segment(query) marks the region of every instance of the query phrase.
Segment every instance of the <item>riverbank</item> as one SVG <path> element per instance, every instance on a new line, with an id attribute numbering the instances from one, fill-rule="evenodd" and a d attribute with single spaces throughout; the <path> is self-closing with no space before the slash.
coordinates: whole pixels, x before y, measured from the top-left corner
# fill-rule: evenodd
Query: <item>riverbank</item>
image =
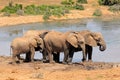
<path id="1" fill-rule="evenodd" d="M 57 64 L 56 62 L 55 64 L 43 63 L 40 61 L 36 61 L 33 63 L 23 63 L 15 65 L 11 64 L 8 64 L 11 62 L 11 58 L 10 57 L 0 56 L 0 80 L 119 80 L 120 78 L 120 64 L 108 63 L 101 62 L 87 63 L 84 65 L 80 63 L 75 63 L 71 65 Z"/>
<path id="2" fill-rule="evenodd" d="M 84 10 L 71 10 L 70 13 L 66 14 L 63 16 L 59 17 L 51 16 L 49 20 L 48 21 L 64 20 L 74 19 L 89 18 L 95 18 L 97 17 L 93 16 L 94 11 L 97 9 L 101 10 L 102 14 L 103 15 L 98 18 L 110 19 L 116 17 L 117 19 L 120 15 L 118 13 L 114 13 L 108 10 L 109 7 L 105 6 L 101 6 L 96 2 L 98 1 L 92 0 L 88 0 L 88 3 L 87 4 L 83 4 L 84 8 L 86 9 Z M 13 15 L 9 17 L 3 16 L 3 13 L 1 13 L 0 16 L 0 27 L 11 25 L 23 24 L 32 23 L 40 22 L 44 22 L 43 17 L 43 15 L 31 15 L 21 16 Z M 55 3 L 53 4 L 57 3 L 57 4 L 59 3 L 60 5 L 60 0 L 58 3 L 58 0 L 53 2 Z M 24 3 L 24 5 L 28 5 L 27 4 L 27 2 L 22 2 L 21 1 L 22 5 Z M 32 3 L 32 2 L 32 0 L 31 1 L 30 3 L 29 1 L 28 4 Z M 20 3 L 20 2 L 16 2 L 16 3 Z M 44 3 L 44 4 L 48 4 L 46 3 L 48 2 Z M 36 3 L 35 4 L 37 4 L 37 2 L 35 1 Z M 5 3 L 4 0 L 3 3 Z M 42 3 L 44 2 L 43 0 Z M 34 4 L 34 0 L 33 2 Z"/>

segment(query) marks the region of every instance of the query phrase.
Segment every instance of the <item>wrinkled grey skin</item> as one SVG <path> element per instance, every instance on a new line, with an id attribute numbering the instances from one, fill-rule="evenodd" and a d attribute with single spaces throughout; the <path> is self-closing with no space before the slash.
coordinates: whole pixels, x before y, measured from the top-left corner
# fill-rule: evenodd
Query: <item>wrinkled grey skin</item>
<path id="1" fill-rule="evenodd" d="M 64 56 L 63 63 L 66 63 L 68 58 L 69 58 L 69 54 L 74 54 L 72 53 L 74 52 L 70 53 L 70 48 L 71 50 L 70 46 L 74 47 L 72 48 L 77 48 L 81 47 L 81 49 L 83 52 L 83 59 L 86 59 L 85 50 L 85 43 L 83 42 L 85 42 L 83 37 L 79 34 L 75 32 L 69 32 L 63 33 L 55 31 L 51 31 L 47 33 L 43 38 L 43 40 L 45 44 L 45 50 L 48 55 L 49 59 L 50 64 L 51 63 L 54 63 L 52 55 L 53 52 L 57 52 L 55 53 L 58 54 L 61 52 L 64 52 Z M 58 58 L 59 60 L 59 57 Z"/>
<path id="2" fill-rule="evenodd" d="M 86 49 L 85 53 L 86 51 L 86 58 L 88 55 L 88 61 L 92 61 L 92 55 L 93 47 L 99 46 L 99 50 L 102 51 L 106 50 L 106 44 L 103 37 L 101 33 L 97 32 L 92 32 L 88 30 L 82 30 L 84 31 L 79 31 L 77 32 L 83 36 L 85 40 L 85 45 Z M 80 48 L 75 48 L 71 47 L 70 51 L 71 50 L 70 52 L 75 52 L 83 50 Z M 72 62 L 73 54 L 69 54 L 68 62 L 71 63 Z M 59 55 L 54 55 L 56 58 L 55 57 L 56 61 L 60 61 L 58 60 L 59 58 L 58 59 Z M 85 61 L 84 57 L 82 60 L 83 61 Z"/>
<path id="3" fill-rule="evenodd" d="M 36 36 L 34 37 L 19 37 L 14 39 L 11 43 L 12 55 L 13 63 L 17 62 L 16 61 L 16 56 L 19 60 L 20 58 L 20 54 L 26 53 L 27 56 L 26 57 L 28 60 L 30 58 L 31 61 L 35 61 L 34 60 L 35 49 L 36 51 L 37 49 L 42 51 L 44 47 L 43 41 L 40 37 Z"/>

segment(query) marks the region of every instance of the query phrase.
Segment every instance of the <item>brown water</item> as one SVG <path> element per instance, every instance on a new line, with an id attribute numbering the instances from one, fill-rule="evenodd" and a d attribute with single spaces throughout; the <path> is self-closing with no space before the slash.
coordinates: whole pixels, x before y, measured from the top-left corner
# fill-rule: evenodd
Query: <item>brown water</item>
<path id="1" fill-rule="evenodd" d="M 120 62 L 120 19 L 114 19 L 107 21 L 100 19 L 81 19 L 79 20 L 67 20 L 63 21 L 49 22 L 41 23 L 27 24 L 11 26 L 8 26 L 0 28 L 0 55 L 10 56 L 10 42 L 16 37 L 22 36 L 24 32 L 25 32 L 32 29 L 33 30 L 43 30 L 41 29 L 52 30 L 60 31 L 64 32 L 69 30 L 73 30 L 77 31 L 82 30 L 89 30 L 97 32 L 101 32 L 103 35 L 107 44 L 107 48 L 106 51 L 103 52 L 99 51 L 98 47 L 95 47 L 93 53 L 93 61 L 97 61 L 112 62 Z M 80 62 L 82 58 L 82 53 L 80 52 L 76 52 L 78 53 L 75 53 L 73 61 L 76 62 Z M 36 52 L 35 58 L 40 58 L 41 60 L 41 54 L 38 53 L 40 52 Z M 61 54 L 61 61 L 63 58 L 63 54 Z"/>

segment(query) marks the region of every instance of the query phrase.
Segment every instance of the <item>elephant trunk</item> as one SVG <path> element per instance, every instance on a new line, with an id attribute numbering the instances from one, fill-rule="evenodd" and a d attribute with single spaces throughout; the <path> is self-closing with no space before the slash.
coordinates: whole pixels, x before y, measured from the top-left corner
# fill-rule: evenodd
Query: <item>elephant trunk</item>
<path id="1" fill-rule="evenodd" d="M 106 45 L 100 45 L 99 48 L 100 51 L 102 51 L 106 50 Z"/>

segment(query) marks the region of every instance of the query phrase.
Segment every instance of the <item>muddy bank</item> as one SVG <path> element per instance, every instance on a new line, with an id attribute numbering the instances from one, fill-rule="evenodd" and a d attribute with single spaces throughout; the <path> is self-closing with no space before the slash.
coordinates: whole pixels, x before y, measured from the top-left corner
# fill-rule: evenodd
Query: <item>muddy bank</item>
<path id="1" fill-rule="evenodd" d="M 81 80 L 79 79 L 86 80 L 114 80 L 119 80 L 120 78 L 120 64 L 116 63 L 112 63 L 96 62 L 88 63 L 84 64 L 80 63 L 75 63 L 71 65 L 67 65 L 55 63 L 56 64 L 43 63 L 40 61 L 36 61 L 33 63 L 23 63 L 15 65 L 9 64 L 10 61 L 11 63 L 11 58 L 9 57 L 4 56 L 0 56 L 0 80 Z"/>
<path id="2" fill-rule="evenodd" d="M 113 63 L 107 62 L 109 63 L 105 62 L 89 62 L 81 63 L 83 62 L 78 62 L 71 64 L 62 64 L 62 62 L 60 63 L 48 64 L 50 63 L 44 63 L 40 60 L 38 59 L 34 59 L 36 60 L 32 63 L 33 62 L 24 62 L 15 64 L 11 64 L 12 58 L 10 57 L 4 56 L 0 56 L 0 64 L 4 64 L 12 66 L 17 65 L 22 66 L 26 65 L 25 66 L 27 65 L 29 67 L 38 69 L 36 68 L 40 69 L 38 68 L 43 69 L 49 69 L 49 67 L 52 71 L 52 69 L 55 70 L 53 69 L 58 70 L 56 69 L 61 70 L 68 70 L 75 69 L 90 70 L 105 69 L 109 69 L 113 68 L 120 67 L 120 63 Z"/>

